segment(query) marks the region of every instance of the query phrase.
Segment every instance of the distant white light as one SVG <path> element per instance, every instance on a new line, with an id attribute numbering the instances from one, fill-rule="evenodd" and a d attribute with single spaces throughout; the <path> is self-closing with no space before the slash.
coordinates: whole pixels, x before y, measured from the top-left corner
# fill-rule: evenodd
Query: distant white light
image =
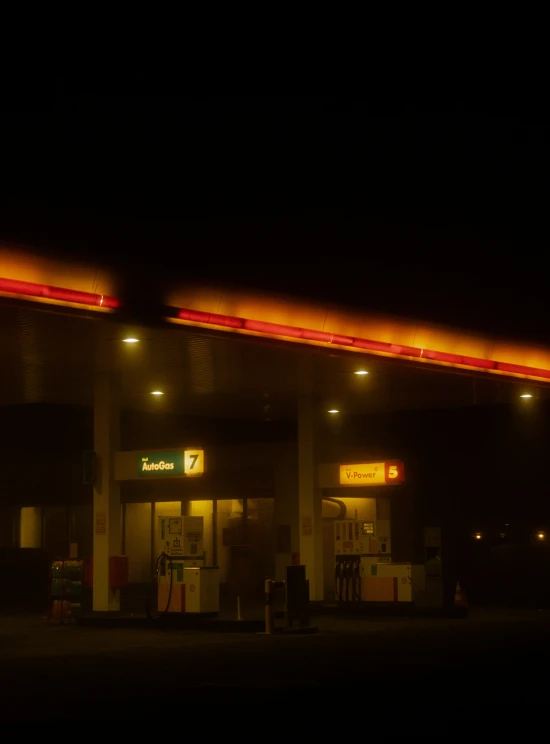
<path id="1" fill-rule="evenodd" d="M 533 397 L 533 395 L 528 393 L 527 393 L 519 395 L 521 398 L 528 399 Z"/>
<path id="2" fill-rule="evenodd" d="M 335 409 L 332 409 L 328 410 L 328 413 L 331 414 L 335 414 L 339 413 L 339 410 Z"/>
<path id="3" fill-rule="evenodd" d="M 123 342 L 128 343 L 138 343 L 139 341 L 140 340 L 134 337 L 131 337 L 123 339 Z"/>
<path id="4" fill-rule="evenodd" d="M 157 391 L 151 391 L 151 395 L 160 396 L 164 394 L 162 391 L 155 390 Z"/>
<path id="5" fill-rule="evenodd" d="M 369 372 L 365 370 L 358 370 L 354 372 L 354 374 L 362 376 L 370 374 L 369 373 Z"/>

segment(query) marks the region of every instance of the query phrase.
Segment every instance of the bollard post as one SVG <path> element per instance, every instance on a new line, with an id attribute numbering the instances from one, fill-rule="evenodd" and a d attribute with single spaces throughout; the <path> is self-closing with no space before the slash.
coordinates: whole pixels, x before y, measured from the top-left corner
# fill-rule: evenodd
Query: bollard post
<path id="1" fill-rule="evenodd" d="M 272 634 L 273 630 L 272 598 L 272 582 L 270 579 L 266 579 L 265 582 L 265 634 Z"/>
<path id="2" fill-rule="evenodd" d="M 303 627 L 308 627 L 310 623 L 310 602 L 309 583 L 309 579 L 306 579 L 304 587 L 305 591 L 304 598 L 304 602 L 301 610 L 300 617 L 300 625 Z"/>
<path id="3" fill-rule="evenodd" d="M 307 606 L 309 601 L 305 567 L 303 564 L 296 566 L 287 566 L 286 571 L 286 599 L 287 605 L 286 610 L 287 622 L 288 626 L 292 626 L 297 619 L 301 625 L 307 625 Z"/>

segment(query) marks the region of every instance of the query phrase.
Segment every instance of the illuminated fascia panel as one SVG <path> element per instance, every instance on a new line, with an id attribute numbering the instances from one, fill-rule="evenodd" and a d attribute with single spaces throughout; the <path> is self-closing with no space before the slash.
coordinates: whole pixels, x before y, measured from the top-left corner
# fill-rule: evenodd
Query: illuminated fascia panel
<path id="1" fill-rule="evenodd" d="M 236 332 L 302 342 L 317 345 L 328 345 L 361 352 L 366 352 L 399 358 L 407 358 L 449 366 L 489 372 L 506 375 L 550 381 L 550 369 L 478 357 L 435 350 L 341 333 L 230 315 L 183 308 L 175 311 L 176 319 L 186 324 L 220 328 Z M 0 277 L 0 295 L 5 295 L 65 305 L 84 306 L 100 311 L 114 311 L 120 306 L 119 300 L 113 296 Z M 407 337 L 406 326 L 402 327 Z"/>
<path id="2" fill-rule="evenodd" d="M 177 316 L 178 320 L 191 324 L 195 323 L 207 326 L 229 329 L 243 333 L 259 334 L 275 338 L 298 340 L 318 344 L 338 346 L 352 350 L 360 350 L 399 358 L 404 357 L 461 368 L 504 374 L 510 376 L 524 376 L 550 381 L 550 369 L 535 368 L 464 355 L 450 353 L 375 340 L 335 334 L 329 332 L 219 314 L 189 309 L 179 309 Z"/>
<path id="3" fill-rule="evenodd" d="M 117 278 L 109 268 L 94 260 L 69 260 L 43 254 L 43 252 L 27 247 L 15 246 L 0 240 L 0 295 L 30 301 L 64 306 L 81 307 L 106 312 L 114 310 L 118 303 L 113 299 L 118 295 Z"/>
<path id="4" fill-rule="evenodd" d="M 0 277 L 0 294 L 26 299 L 33 299 L 43 302 L 54 302 L 58 304 L 85 306 L 101 310 L 113 310 L 119 307 L 119 301 L 114 297 L 107 295 L 99 294 L 28 282 Z"/>

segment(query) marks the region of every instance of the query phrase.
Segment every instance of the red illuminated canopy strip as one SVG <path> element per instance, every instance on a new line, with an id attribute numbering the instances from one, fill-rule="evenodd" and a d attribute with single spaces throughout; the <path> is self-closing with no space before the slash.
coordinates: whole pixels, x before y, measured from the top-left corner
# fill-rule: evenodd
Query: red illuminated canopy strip
<path id="1" fill-rule="evenodd" d="M 22 295 L 50 300 L 60 301 L 83 305 L 113 309 L 119 307 L 119 301 L 115 298 L 110 296 L 50 286 L 41 284 L 9 279 L 0 277 L 0 292 Z"/>
<path id="2" fill-rule="evenodd" d="M 486 359 L 430 350 L 354 337 L 339 335 L 326 332 L 285 325 L 187 309 L 179 309 L 177 317 L 181 320 L 212 325 L 297 339 L 310 340 L 371 351 L 376 351 L 395 355 L 428 359 L 437 362 L 526 376 L 537 377 L 550 380 L 550 370 L 500 362 Z"/>
<path id="3" fill-rule="evenodd" d="M 522 375 L 550 380 L 550 370 L 437 351 L 337 334 L 305 328 L 188 309 L 176 309 L 178 319 L 188 322 L 219 326 L 232 329 L 329 344 L 394 355 L 426 359 L 436 362 L 492 371 L 513 375 Z M 52 300 L 105 309 L 116 309 L 120 307 L 120 302 L 116 297 L 5 278 L 0 278 L 0 293 L 6 293 L 39 299 Z"/>

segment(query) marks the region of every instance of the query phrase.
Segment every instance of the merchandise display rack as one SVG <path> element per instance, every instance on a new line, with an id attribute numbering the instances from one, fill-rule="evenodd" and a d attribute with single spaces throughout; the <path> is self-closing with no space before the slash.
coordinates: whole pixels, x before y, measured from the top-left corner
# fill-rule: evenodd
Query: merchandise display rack
<path id="1" fill-rule="evenodd" d="M 70 622 L 75 619 L 81 613 L 84 576 L 84 560 L 77 558 L 70 559 L 59 559 L 52 561 L 50 568 L 50 584 L 49 601 L 47 617 L 48 621 L 55 620 L 62 624 Z"/>

